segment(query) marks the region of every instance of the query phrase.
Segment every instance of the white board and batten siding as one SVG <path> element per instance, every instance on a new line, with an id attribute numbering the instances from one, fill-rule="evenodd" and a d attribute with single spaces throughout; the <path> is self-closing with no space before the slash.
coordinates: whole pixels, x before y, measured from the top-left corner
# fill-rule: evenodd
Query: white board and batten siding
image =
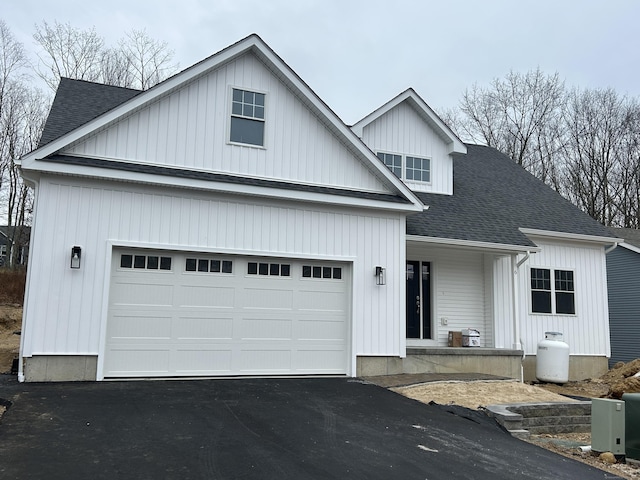
<path id="1" fill-rule="evenodd" d="M 520 332 L 526 355 L 536 355 L 537 343 L 543 339 L 545 331 L 554 331 L 563 333 L 563 340 L 569 344 L 571 355 L 610 356 L 607 295 L 606 290 L 606 264 L 604 249 L 601 245 L 590 244 L 582 242 L 552 241 L 540 238 L 532 238 L 542 251 L 531 255 L 518 271 Z M 574 272 L 576 315 L 552 315 L 532 313 L 530 281 L 531 277 L 530 268 L 543 268 L 569 270 Z M 498 316 L 498 321 L 504 318 L 504 323 L 497 329 L 513 336 L 513 327 L 511 318 Z"/>
<path id="2" fill-rule="evenodd" d="M 104 347 L 108 309 L 112 254 L 112 247 L 143 247 L 147 249 L 231 254 L 245 257 L 254 256 L 333 261 L 348 264 L 353 301 L 350 306 L 349 331 L 351 360 L 346 374 L 354 374 L 356 355 L 401 355 L 404 342 L 400 334 L 404 316 L 400 299 L 403 291 L 405 221 L 403 214 L 299 204 L 273 200 L 255 200 L 176 189 L 171 190 L 141 185 L 84 180 L 67 177 L 46 177 L 39 183 L 39 196 L 48 200 L 37 205 L 32 236 L 33 252 L 31 259 L 29 296 L 43 295 L 36 301 L 29 302 L 23 352 L 24 356 L 43 355 L 100 355 Z M 74 245 L 82 246 L 82 266 L 77 271 L 69 268 L 70 248 Z M 387 285 L 380 287 L 375 284 L 374 269 L 377 264 L 387 268 Z"/>
<path id="3" fill-rule="evenodd" d="M 383 152 L 431 159 L 431 183 L 426 183 L 407 181 L 405 182 L 412 190 L 452 195 L 453 191 L 453 162 L 449 152 L 449 147 L 417 113 L 407 103 L 401 103 L 363 128 L 362 139 L 374 152 Z"/>
<path id="4" fill-rule="evenodd" d="M 492 318 L 487 316 L 487 298 L 485 288 L 486 277 L 484 269 L 484 254 L 472 251 L 431 247 L 414 243 L 409 243 L 407 249 L 407 260 L 418 260 L 431 263 L 432 319 L 434 340 L 433 344 L 441 346 L 447 345 L 449 331 L 460 331 L 467 328 L 479 330 L 481 346 L 489 346 L 492 342 Z M 443 317 L 447 320 L 447 325 L 442 325 Z"/>
<path id="5" fill-rule="evenodd" d="M 225 64 L 151 104 L 65 149 L 66 154 L 154 164 L 197 171 L 212 172 L 382 193 L 388 193 L 388 189 L 371 166 L 356 160 L 353 155 L 322 121 L 267 68 L 252 54 L 245 54 L 229 64 Z M 265 132 L 265 148 L 261 148 L 233 145 L 228 142 L 232 87 L 266 94 Z"/>

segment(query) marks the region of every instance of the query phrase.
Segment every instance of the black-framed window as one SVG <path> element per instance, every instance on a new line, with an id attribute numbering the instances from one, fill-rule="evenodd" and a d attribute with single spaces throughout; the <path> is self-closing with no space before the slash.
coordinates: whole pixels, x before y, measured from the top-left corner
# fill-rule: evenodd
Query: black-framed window
<path id="1" fill-rule="evenodd" d="M 137 255 L 129 254 L 121 254 L 120 259 L 120 268 L 146 270 L 171 270 L 172 258 L 167 256 L 149 255 L 135 254 Z"/>
<path id="2" fill-rule="evenodd" d="M 575 314 L 575 295 L 574 272 L 569 270 L 562 270 L 558 269 L 554 270 L 545 268 L 531 268 L 531 309 L 532 313 L 565 314 L 571 315 Z"/>
<path id="3" fill-rule="evenodd" d="M 232 105 L 231 114 L 230 137 L 230 142 L 260 146 L 264 146 L 265 112 L 265 106 L 266 94 L 238 89 L 232 89 Z"/>
<path id="4" fill-rule="evenodd" d="M 289 277 L 291 268 L 290 264 L 278 263 L 254 262 L 249 262 L 247 265 L 247 274 L 249 275 L 272 276 Z"/>
<path id="5" fill-rule="evenodd" d="M 342 279 L 342 267 L 334 267 L 326 265 L 303 265 L 302 270 L 302 278 L 329 279 L 334 279 L 338 280 Z"/>
<path id="6" fill-rule="evenodd" d="M 201 258 L 186 258 L 185 263 L 185 271 L 188 272 L 213 273 L 226 273 L 230 274 L 233 273 L 233 262 L 230 260 L 225 260 Z"/>

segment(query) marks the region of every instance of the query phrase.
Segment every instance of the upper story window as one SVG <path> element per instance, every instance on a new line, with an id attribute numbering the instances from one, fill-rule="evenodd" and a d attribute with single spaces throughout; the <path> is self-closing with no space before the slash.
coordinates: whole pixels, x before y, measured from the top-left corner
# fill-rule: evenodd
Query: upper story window
<path id="1" fill-rule="evenodd" d="M 531 287 L 532 309 L 532 313 L 563 314 L 567 314 L 571 315 L 575 314 L 575 299 L 574 272 L 566 270 L 555 270 L 539 268 L 531 268 Z M 551 272 L 553 272 L 553 281 L 552 276 Z"/>
<path id="2" fill-rule="evenodd" d="M 403 156 L 396 154 L 378 152 L 377 155 L 394 174 L 403 180 L 427 183 L 431 183 L 431 163 L 430 159 L 411 156 Z"/>
<path id="3" fill-rule="evenodd" d="M 237 89 L 234 88 L 232 94 L 232 103 L 230 133 L 230 142 L 260 146 L 264 146 L 265 110 L 265 94 Z"/>
<path id="4" fill-rule="evenodd" d="M 430 159 L 407 156 L 406 159 L 406 166 L 405 175 L 407 180 L 410 180 L 424 182 L 431 182 L 430 173 Z"/>
<path id="5" fill-rule="evenodd" d="M 400 178 L 402 178 L 402 157 L 399 155 L 379 152 L 377 155 L 394 174 Z"/>

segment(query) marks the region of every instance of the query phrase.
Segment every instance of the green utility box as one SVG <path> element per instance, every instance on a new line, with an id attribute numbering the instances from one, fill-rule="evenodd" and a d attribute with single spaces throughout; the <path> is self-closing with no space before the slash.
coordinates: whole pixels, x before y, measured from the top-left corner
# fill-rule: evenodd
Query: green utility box
<path id="1" fill-rule="evenodd" d="M 616 400 L 596 398 L 592 399 L 591 418 L 591 444 L 592 450 L 599 453 L 606 452 L 610 452 L 616 455 L 625 455 L 625 402 L 621 400 Z"/>
<path id="2" fill-rule="evenodd" d="M 626 457 L 630 459 L 640 460 L 640 393 L 628 393 L 621 396 L 625 403 L 626 411 L 626 418 L 625 423 L 626 433 L 625 437 L 626 445 Z"/>

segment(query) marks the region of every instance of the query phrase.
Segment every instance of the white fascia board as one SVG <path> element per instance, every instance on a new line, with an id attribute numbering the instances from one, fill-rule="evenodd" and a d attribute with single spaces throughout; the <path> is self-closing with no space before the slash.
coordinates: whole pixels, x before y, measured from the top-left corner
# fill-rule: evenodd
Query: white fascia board
<path id="1" fill-rule="evenodd" d="M 631 251 L 635 253 L 639 253 L 640 255 L 640 248 L 637 247 L 633 245 L 623 241 L 623 242 L 618 244 L 618 247 L 622 247 Z"/>
<path id="2" fill-rule="evenodd" d="M 362 137 L 364 127 L 376 120 L 403 102 L 407 102 L 413 106 L 418 112 L 435 130 L 439 135 L 448 140 L 449 149 L 449 153 L 467 153 L 467 149 L 463 142 L 456 135 L 440 118 L 422 98 L 411 88 L 409 88 L 362 119 L 352 126 L 352 129 L 358 137 Z"/>
<path id="3" fill-rule="evenodd" d="M 445 246 L 457 248 L 473 249 L 487 251 L 495 253 L 511 254 L 516 253 L 535 253 L 541 251 L 541 248 L 536 246 L 527 246 L 474 241 L 436 237 L 427 237 L 415 235 L 406 235 L 405 239 L 409 242 L 413 241 L 415 242 L 431 244 L 439 246 Z"/>
<path id="4" fill-rule="evenodd" d="M 251 50 L 286 84 L 300 95 L 305 103 L 315 114 L 324 119 L 333 132 L 344 140 L 361 159 L 368 163 L 381 179 L 416 206 L 422 208 L 422 202 L 402 181 L 395 176 L 353 132 L 269 46 L 255 33 L 147 90 L 93 120 L 23 157 L 22 163 L 29 168 L 36 169 L 33 162 L 59 152 L 67 146 L 98 130 L 105 128 L 110 124 L 160 98 L 214 69 Z"/>
<path id="5" fill-rule="evenodd" d="M 126 175 L 113 175 L 119 171 L 90 166 L 78 165 L 67 165 L 60 163 L 46 162 L 49 166 L 46 173 L 58 175 L 142 184 L 176 188 L 249 196 L 253 196 L 291 201 L 296 201 L 391 211 L 399 211 L 409 213 L 422 211 L 422 205 L 418 206 L 413 204 L 347 196 L 343 196 L 336 194 L 290 190 L 261 186 L 240 184 L 210 180 L 186 178 L 137 172 L 126 172 Z"/>
<path id="6" fill-rule="evenodd" d="M 520 232 L 528 236 L 540 237 L 570 241 L 576 241 L 609 245 L 618 244 L 624 241 L 622 238 L 600 236 L 581 234 L 534 229 L 524 228 L 519 228 Z"/>

